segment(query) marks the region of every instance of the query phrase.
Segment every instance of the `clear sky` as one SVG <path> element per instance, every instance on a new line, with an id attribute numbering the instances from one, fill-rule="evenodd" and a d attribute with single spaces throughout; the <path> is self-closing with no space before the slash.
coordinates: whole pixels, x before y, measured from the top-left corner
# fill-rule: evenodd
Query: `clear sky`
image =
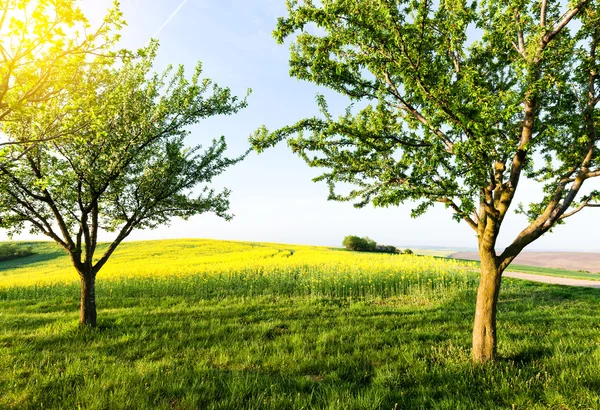
<path id="1" fill-rule="evenodd" d="M 297 81 L 288 76 L 288 45 L 279 46 L 271 36 L 278 17 L 285 15 L 285 0 L 186 0 L 122 0 L 121 7 L 128 25 L 123 31 L 122 47 L 137 48 L 146 44 L 150 37 L 157 35 L 161 45 L 157 70 L 162 70 L 169 64 L 183 64 L 191 71 L 199 60 L 203 63 L 204 75 L 222 86 L 228 86 L 238 95 L 243 96 L 248 88 L 252 89 L 248 108 L 236 116 L 211 119 L 193 128 L 189 139 L 190 145 L 209 144 L 212 138 L 225 135 L 232 156 L 244 152 L 248 146 L 248 136 L 261 125 L 274 129 L 317 113 L 315 98 L 317 92 L 325 93 L 333 110 L 342 113 L 347 101 L 310 83 Z M 170 226 L 150 231 L 134 231 L 129 240 L 191 237 L 324 245 L 340 245 L 344 236 L 350 234 L 370 237 L 381 243 L 402 246 L 442 246 L 451 248 L 476 247 L 475 233 L 465 224 L 453 221 L 449 210 L 439 206 L 418 219 L 410 219 L 410 204 L 400 207 L 381 209 L 370 207 L 356 210 L 350 203 L 327 202 L 328 189 L 325 184 L 310 181 L 320 172 L 309 168 L 283 144 L 260 155 L 253 153 L 243 162 L 230 169 L 215 181 L 215 186 L 231 188 L 231 209 L 236 217 L 229 223 L 211 215 L 202 215 L 186 221 L 175 220 Z M 600 251 L 600 242 L 597 238 L 600 218 L 600 210 L 588 209 L 569 219 L 567 224 L 559 227 L 533 244 L 528 249 Z M 527 225 L 524 218 L 514 215 L 506 221 L 499 245 L 507 245 L 518 232 Z M 111 0 L 82 0 L 81 5 L 89 19 L 98 22 Z M 538 197 L 539 188 L 529 182 L 517 200 L 526 203 Z M 100 239 L 109 240 L 111 236 L 105 235 Z"/>

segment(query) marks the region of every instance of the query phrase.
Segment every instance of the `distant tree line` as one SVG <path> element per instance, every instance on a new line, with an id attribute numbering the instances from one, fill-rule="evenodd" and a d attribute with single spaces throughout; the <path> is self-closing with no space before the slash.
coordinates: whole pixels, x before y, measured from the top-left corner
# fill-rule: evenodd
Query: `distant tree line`
<path id="1" fill-rule="evenodd" d="M 343 246 L 352 251 L 375 252 L 387 253 L 402 254 L 414 254 L 410 249 L 406 249 L 402 251 L 391 245 L 384 245 L 378 244 L 373 240 L 368 237 L 361 237 L 350 235 L 344 238 L 343 242 Z"/>

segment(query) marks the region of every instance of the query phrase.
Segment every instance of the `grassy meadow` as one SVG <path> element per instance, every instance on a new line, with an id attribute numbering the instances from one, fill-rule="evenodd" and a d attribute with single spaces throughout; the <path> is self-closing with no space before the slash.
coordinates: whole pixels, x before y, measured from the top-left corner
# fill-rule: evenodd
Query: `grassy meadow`
<path id="1" fill-rule="evenodd" d="M 470 337 L 477 280 L 472 263 L 419 256 L 364 254 L 319 247 L 203 240 L 129 242 L 122 245 L 97 277 L 98 329 L 78 329 L 79 282 L 60 249 L 48 243 L 29 243 L 36 254 L 0 263 L 0 408 L 67 408 L 104 409 L 135 408 L 184 409 L 474 409 L 591 409 L 600 408 L 600 290 L 568 288 L 504 280 L 498 316 L 500 362 L 477 366 L 470 362 Z"/>

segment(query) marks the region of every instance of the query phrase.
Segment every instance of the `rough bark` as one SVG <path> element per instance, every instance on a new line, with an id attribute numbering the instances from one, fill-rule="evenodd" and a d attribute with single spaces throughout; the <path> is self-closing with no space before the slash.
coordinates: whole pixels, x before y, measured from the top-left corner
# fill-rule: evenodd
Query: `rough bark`
<path id="1" fill-rule="evenodd" d="M 97 315 L 96 309 L 95 288 L 95 275 L 91 272 L 84 272 L 80 274 L 81 278 L 81 291 L 80 314 L 80 321 L 79 323 L 81 327 L 95 327 Z"/>
<path id="2" fill-rule="evenodd" d="M 496 317 L 498 297 L 501 283 L 501 276 L 502 272 L 499 268 L 497 259 L 493 250 L 480 249 L 480 255 L 481 263 L 480 267 L 481 273 L 481 277 L 477 295 L 476 308 L 474 323 L 472 345 L 472 357 L 475 362 L 484 362 L 496 360 L 497 355 L 497 344 Z"/>

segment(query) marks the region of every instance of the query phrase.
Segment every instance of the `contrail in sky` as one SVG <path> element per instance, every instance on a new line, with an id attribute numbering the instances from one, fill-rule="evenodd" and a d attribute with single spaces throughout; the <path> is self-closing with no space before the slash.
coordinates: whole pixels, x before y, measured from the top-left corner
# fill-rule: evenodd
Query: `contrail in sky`
<path id="1" fill-rule="evenodd" d="M 151 38 L 157 38 L 157 37 L 164 28 L 177 14 L 181 9 L 187 2 L 189 0 L 183 0 L 182 2 L 175 10 L 160 27 L 154 34 Z"/>

